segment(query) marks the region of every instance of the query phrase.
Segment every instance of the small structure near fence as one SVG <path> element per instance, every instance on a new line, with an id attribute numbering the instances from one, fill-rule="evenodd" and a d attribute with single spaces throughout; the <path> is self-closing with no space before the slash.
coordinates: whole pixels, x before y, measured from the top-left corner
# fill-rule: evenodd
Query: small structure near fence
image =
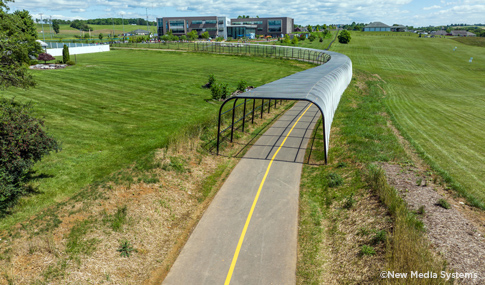
<path id="1" fill-rule="evenodd" d="M 219 145 L 224 137 L 224 133 L 230 129 L 231 133 L 225 136 L 232 142 L 234 134 L 235 125 L 242 121 L 242 130 L 244 133 L 244 125 L 250 116 L 253 122 L 256 110 L 260 107 L 262 116 L 265 105 L 264 100 L 267 100 L 268 108 L 268 112 L 271 107 L 271 100 L 276 104 L 276 100 L 298 100 L 311 102 L 317 106 L 322 116 L 323 124 L 324 149 L 325 155 L 325 163 L 328 163 L 328 150 L 331 126 L 335 112 L 338 106 L 341 97 L 351 80 L 352 76 L 352 64 L 350 59 L 346 56 L 338 53 L 311 49 L 302 49 L 296 53 L 302 57 L 299 59 L 315 62 L 320 62 L 325 63 L 314 68 L 303 71 L 278 80 L 254 89 L 249 92 L 242 93 L 227 99 L 220 108 L 219 113 L 217 140 L 217 155 L 219 152 Z M 232 111 L 232 120 L 229 126 L 221 130 L 221 121 L 222 115 Z M 243 106 L 242 118 L 236 120 L 235 115 L 238 106 Z M 233 100 L 233 107 L 225 112 L 222 112 L 225 105 Z M 247 100 L 252 100 L 252 110 L 247 113 Z M 262 99 L 261 105 L 257 108 L 255 108 L 256 99 Z M 242 104 L 237 105 L 237 100 L 244 100 Z M 284 51 L 283 54 L 288 56 L 288 51 Z M 294 56 L 296 52 L 292 49 Z M 217 47 L 212 50 L 216 51 Z M 324 55 L 316 56 L 323 53 Z"/>

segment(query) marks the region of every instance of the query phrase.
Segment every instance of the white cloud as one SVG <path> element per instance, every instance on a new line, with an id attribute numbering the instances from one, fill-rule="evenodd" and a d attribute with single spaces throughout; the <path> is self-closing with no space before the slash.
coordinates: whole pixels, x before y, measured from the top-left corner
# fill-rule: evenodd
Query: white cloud
<path id="1" fill-rule="evenodd" d="M 423 8 L 423 10 L 427 10 L 440 9 L 441 7 L 442 6 L 435 5 L 434 6 L 426 7 Z"/>
<path id="2" fill-rule="evenodd" d="M 56 14 L 66 13 L 66 15 L 84 12 L 83 16 L 90 18 L 102 17 L 106 15 L 120 17 L 122 14 L 126 18 L 138 15 L 145 17 L 145 8 L 149 8 L 149 13 L 156 17 L 176 15 L 213 15 L 235 17 L 239 15 L 247 15 L 265 17 L 286 16 L 294 18 L 296 24 L 339 24 L 355 22 L 360 23 L 367 23 L 375 21 L 380 21 L 390 25 L 397 23 L 407 25 L 438 25 L 450 23 L 477 23 L 484 22 L 483 13 L 484 0 L 436 0 L 419 11 L 411 4 L 412 0 L 316 0 L 312 1 L 300 0 L 243 0 L 168 0 L 164 1 L 154 0 L 19 0 L 12 4 L 17 9 L 26 9 L 35 13 L 40 12 Z"/>

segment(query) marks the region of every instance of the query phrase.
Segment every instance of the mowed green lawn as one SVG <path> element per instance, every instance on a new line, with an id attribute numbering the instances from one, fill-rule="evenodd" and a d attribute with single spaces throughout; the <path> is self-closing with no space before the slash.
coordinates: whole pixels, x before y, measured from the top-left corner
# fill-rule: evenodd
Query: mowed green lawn
<path id="1" fill-rule="evenodd" d="M 0 221 L 0 229 L 23 219 L 51 204 L 72 195 L 87 185 L 131 164 L 136 160 L 167 144 L 168 138 L 184 127 L 216 116 L 220 103 L 205 100 L 211 98 L 210 90 L 201 88 L 208 80 L 208 75 L 212 72 L 220 83 L 229 83 L 229 90 L 235 90 L 238 81 L 245 80 L 251 85 L 258 86 L 306 69 L 312 65 L 272 59 L 175 52 L 147 51 L 115 51 L 77 56 L 78 65 L 61 70 L 33 71 L 39 86 L 28 90 L 10 89 L 2 92 L 2 96 L 24 102 L 33 102 L 38 116 L 45 118 L 49 132 L 62 142 L 62 152 L 48 156 L 36 166 L 37 173 L 53 177 L 43 178 L 36 182 L 40 193 L 23 200 L 14 214 Z"/>
<path id="2" fill-rule="evenodd" d="M 397 121 L 416 144 L 424 150 L 438 166 L 447 172 L 466 189 L 466 191 L 481 202 L 485 202 L 485 48 L 461 44 L 451 39 L 437 38 L 367 36 L 363 32 L 353 33 L 351 43 L 347 45 L 336 43 L 331 50 L 348 55 L 352 60 L 354 68 L 361 69 L 378 75 L 386 82 L 382 86 L 387 93 L 386 102 Z M 468 62 L 473 56 L 473 63 Z"/>

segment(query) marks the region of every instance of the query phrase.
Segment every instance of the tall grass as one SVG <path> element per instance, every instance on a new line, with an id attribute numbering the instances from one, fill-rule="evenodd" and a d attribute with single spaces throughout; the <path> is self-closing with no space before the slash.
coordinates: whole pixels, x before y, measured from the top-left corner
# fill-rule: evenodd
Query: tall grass
<path id="1" fill-rule="evenodd" d="M 408 210 L 405 201 L 401 198 L 396 190 L 387 183 L 385 172 L 382 168 L 374 164 L 370 164 L 367 169 L 366 180 L 370 188 L 376 191 L 382 203 L 385 204 L 393 218 L 394 224 L 393 233 L 387 244 L 387 270 L 402 273 L 408 273 L 416 271 L 420 273 L 432 272 L 438 274 L 446 268 L 446 264 L 439 261 L 429 249 L 429 242 L 425 239 L 423 223 L 417 219 L 415 215 Z M 445 280 L 440 278 L 423 280 L 421 279 L 407 278 L 405 284 L 443 284 Z M 387 283 L 401 283 L 400 279 L 389 279 Z"/>

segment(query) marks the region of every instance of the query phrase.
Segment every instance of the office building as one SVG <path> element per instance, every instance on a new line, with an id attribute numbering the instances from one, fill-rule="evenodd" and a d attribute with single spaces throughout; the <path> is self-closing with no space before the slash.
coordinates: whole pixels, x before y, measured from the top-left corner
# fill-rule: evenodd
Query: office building
<path id="1" fill-rule="evenodd" d="M 244 37 L 248 38 L 265 37 L 270 36 L 274 38 L 282 37 L 286 34 L 291 34 L 294 30 L 294 19 L 287 17 L 257 18 L 252 18 L 230 19 L 226 17 L 210 16 L 203 16 L 199 17 L 173 17 L 157 18 L 158 30 L 158 35 L 163 36 L 171 30 L 173 34 L 178 36 L 185 35 L 195 29 L 199 35 L 205 32 L 209 33 L 210 37 L 214 38 L 219 37 L 224 37 L 240 38 Z"/>

